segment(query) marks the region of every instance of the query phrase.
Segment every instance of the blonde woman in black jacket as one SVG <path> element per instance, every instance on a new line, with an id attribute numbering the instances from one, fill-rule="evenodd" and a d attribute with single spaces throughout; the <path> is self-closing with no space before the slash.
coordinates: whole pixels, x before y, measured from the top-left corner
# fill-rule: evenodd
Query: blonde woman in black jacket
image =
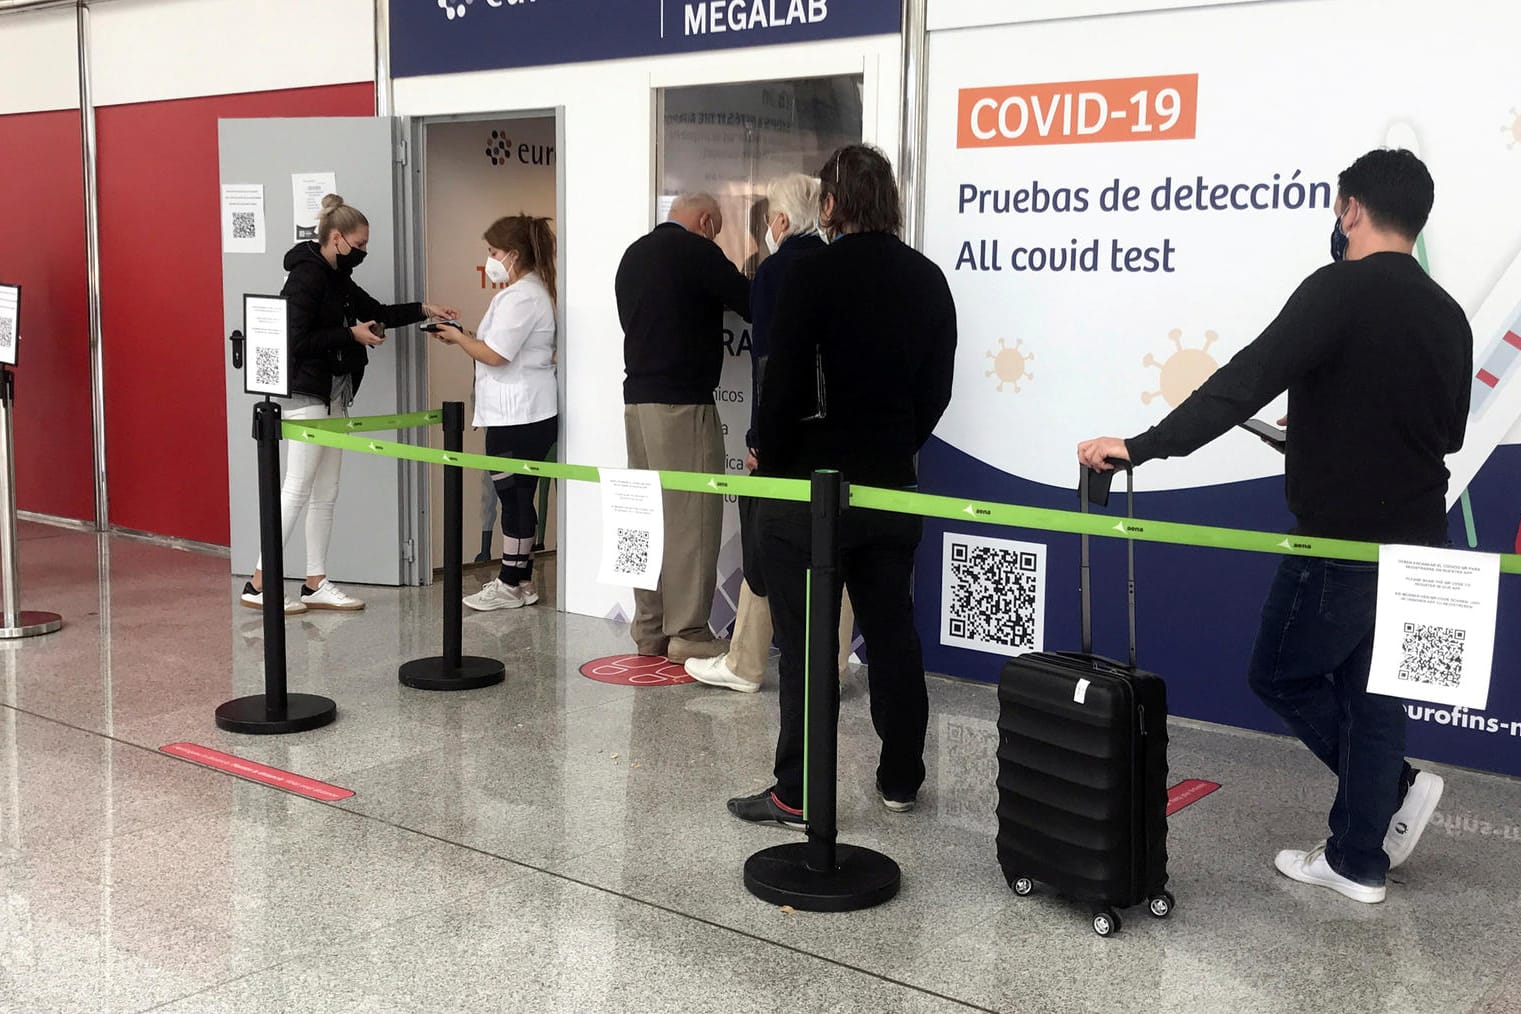
<path id="1" fill-rule="evenodd" d="M 284 419 L 319 419 L 345 415 L 362 382 L 369 349 L 385 343 L 385 329 L 415 324 L 428 318 L 458 319 L 457 309 L 425 303 L 382 305 L 353 281 L 352 272 L 365 259 L 370 227 L 364 215 L 335 195 L 325 196 L 318 224 L 318 241 L 299 243 L 288 252 L 283 265 L 289 273 L 281 294 L 287 301 L 292 396 L 282 412 Z M 349 595 L 326 578 L 326 561 L 339 485 L 341 450 L 303 443 L 291 443 L 281 493 L 283 544 L 289 541 L 299 515 L 306 510 L 307 577 L 297 602 L 284 598 L 287 616 L 315 609 L 358 611 L 366 603 Z M 240 598 L 244 605 L 258 610 L 263 604 L 262 557 Z"/>

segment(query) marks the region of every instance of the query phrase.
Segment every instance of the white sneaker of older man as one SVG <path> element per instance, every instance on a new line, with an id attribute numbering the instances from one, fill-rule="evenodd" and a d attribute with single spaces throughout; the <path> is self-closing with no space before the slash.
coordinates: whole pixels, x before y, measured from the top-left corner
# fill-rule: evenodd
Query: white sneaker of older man
<path id="1" fill-rule="evenodd" d="M 1328 888 L 1355 901 L 1367 904 L 1382 903 L 1386 896 L 1386 887 L 1363 885 L 1343 876 L 1333 869 L 1326 858 L 1324 845 L 1320 844 L 1309 850 L 1285 850 L 1278 853 L 1274 864 L 1281 874 L 1299 882 Z"/>
<path id="2" fill-rule="evenodd" d="M 731 669 L 728 663 L 728 653 L 709 659 L 691 658 L 682 665 L 686 673 L 694 679 L 707 685 L 734 690 L 744 693 L 756 693 L 760 688 L 760 682 L 745 679 Z"/>

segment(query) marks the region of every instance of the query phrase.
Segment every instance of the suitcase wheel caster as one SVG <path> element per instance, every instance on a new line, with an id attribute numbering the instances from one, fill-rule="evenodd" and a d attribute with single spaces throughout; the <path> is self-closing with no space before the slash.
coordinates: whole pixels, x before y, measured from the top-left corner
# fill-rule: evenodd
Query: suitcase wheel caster
<path id="1" fill-rule="evenodd" d="M 1010 881 L 1010 886 L 1016 895 L 1023 897 L 1032 893 L 1034 888 L 1034 883 L 1030 878 L 1020 877 Z"/>
<path id="2" fill-rule="evenodd" d="M 1102 937 L 1109 937 L 1119 932 L 1122 927 L 1122 922 L 1117 912 L 1112 909 L 1105 909 L 1094 913 L 1092 920 L 1092 925 L 1095 933 Z"/>
<path id="3" fill-rule="evenodd" d="M 1163 919 L 1169 917 L 1175 906 L 1175 900 L 1170 892 L 1165 891 L 1158 895 L 1153 897 L 1149 901 L 1149 912 L 1154 918 Z"/>

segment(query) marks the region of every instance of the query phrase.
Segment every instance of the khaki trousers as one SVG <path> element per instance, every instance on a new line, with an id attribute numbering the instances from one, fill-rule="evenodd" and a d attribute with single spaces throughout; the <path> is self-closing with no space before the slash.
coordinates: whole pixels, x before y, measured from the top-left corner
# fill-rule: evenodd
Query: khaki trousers
<path id="1" fill-rule="evenodd" d="M 755 595 L 747 581 L 742 583 L 728 661 L 730 669 L 743 679 L 756 683 L 763 682 L 773 637 L 773 628 L 769 606 L 765 597 Z M 854 630 L 854 614 L 848 595 L 842 597 L 838 663 L 839 673 L 842 678 L 847 674 Z"/>
<path id="2" fill-rule="evenodd" d="M 722 529 L 722 498 L 716 495 L 669 491 L 663 493 L 665 539 L 660 581 L 656 591 L 634 589 L 636 611 L 631 631 L 637 647 L 663 654 L 667 640 L 677 637 L 693 641 L 713 640 L 709 622 L 717 580 L 717 565 Z M 628 468 L 720 473 L 725 469 L 722 427 L 715 405 L 636 404 L 624 406 Z"/>

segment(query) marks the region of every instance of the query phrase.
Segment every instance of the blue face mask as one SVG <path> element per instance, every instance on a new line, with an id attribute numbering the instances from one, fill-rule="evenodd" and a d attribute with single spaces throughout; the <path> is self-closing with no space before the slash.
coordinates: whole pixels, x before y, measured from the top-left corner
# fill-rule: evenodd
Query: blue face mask
<path id="1" fill-rule="evenodd" d="M 1335 262 L 1339 262 L 1345 259 L 1349 241 L 1341 226 L 1341 219 L 1338 215 L 1333 225 L 1330 244 L 1331 259 Z"/>

